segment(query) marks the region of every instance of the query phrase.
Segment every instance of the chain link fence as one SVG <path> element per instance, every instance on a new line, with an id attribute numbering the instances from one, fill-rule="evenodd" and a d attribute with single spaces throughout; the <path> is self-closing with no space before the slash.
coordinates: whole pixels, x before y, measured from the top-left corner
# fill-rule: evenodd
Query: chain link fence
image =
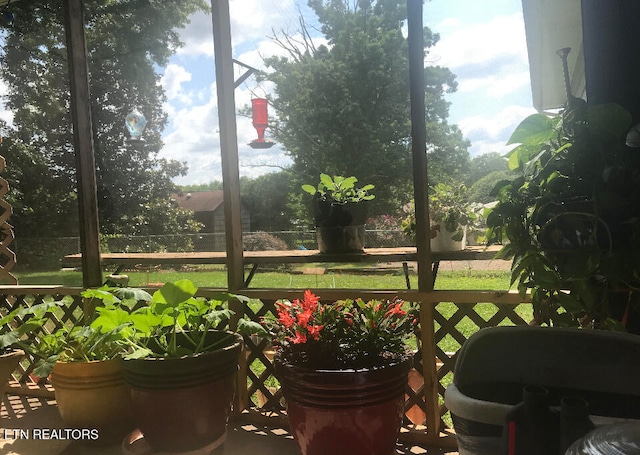
<path id="1" fill-rule="evenodd" d="M 226 246 L 224 233 L 200 233 L 202 234 L 178 235 L 118 236 L 104 236 L 101 241 L 101 252 L 168 252 L 201 251 L 224 251 Z M 18 267 L 32 269 L 51 270 L 59 268 L 65 255 L 81 253 L 79 237 L 41 238 L 18 238 L 10 245 L 18 258 Z M 243 234 L 244 249 L 253 251 L 266 250 L 317 249 L 315 231 L 278 231 L 274 232 L 247 232 Z M 412 246 L 416 243 L 399 230 L 365 230 L 365 248 L 385 248 Z"/>

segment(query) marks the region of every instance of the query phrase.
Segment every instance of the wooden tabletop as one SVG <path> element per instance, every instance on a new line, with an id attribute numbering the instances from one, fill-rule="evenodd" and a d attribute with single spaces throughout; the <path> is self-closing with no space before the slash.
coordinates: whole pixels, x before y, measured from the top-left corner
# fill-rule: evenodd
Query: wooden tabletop
<path id="1" fill-rule="evenodd" d="M 416 261 L 417 253 L 415 246 L 403 248 L 368 248 L 362 253 L 330 254 L 322 254 L 317 250 L 246 251 L 243 253 L 245 263 L 250 264 L 281 263 L 307 263 L 340 262 L 348 263 L 357 262 L 407 262 Z M 101 253 L 101 263 L 106 264 L 132 265 L 141 264 L 226 264 L 226 252 L 169 252 L 165 253 Z M 473 246 L 460 251 L 440 252 L 432 252 L 432 262 L 446 261 L 452 261 L 492 259 L 501 247 L 497 246 L 486 247 L 482 246 Z M 64 264 L 76 265 L 81 263 L 81 254 L 64 255 Z"/>

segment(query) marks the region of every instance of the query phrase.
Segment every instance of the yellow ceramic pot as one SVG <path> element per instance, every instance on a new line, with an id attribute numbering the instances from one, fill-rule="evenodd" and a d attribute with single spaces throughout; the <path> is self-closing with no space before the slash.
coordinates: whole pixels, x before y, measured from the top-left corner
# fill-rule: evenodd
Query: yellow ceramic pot
<path id="1" fill-rule="evenodd" d="M 24 356 L 24 351 L 20 350 L 13 350 L 0 356 L 0 399 L 4 396 L 4 392 L 5 392 L 11 375 L 15 370 L 19 362 Z"/>
<path id="2" fill-rule="evenodd" d="M 55 397 L 59 411 L 67 429 L 90 429 L 95 430 L 87 440 L 93 441 L 97 432 L 99 442 L 109 443 L 121 440 L 134 427 L 131 416 L 130 399 L 130 389 L 124 380 L 121 358 L 105 361 L 98 361 L 65 363 L 57 362 L 51 374 L 51 381 L 55 389 Z"/>

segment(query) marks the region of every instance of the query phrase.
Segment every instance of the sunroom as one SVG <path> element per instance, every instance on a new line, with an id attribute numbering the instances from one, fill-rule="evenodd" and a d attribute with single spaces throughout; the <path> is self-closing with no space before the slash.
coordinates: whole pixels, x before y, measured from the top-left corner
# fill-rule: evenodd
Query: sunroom
<path id="1" fill-rule="evenodd" d="M 294 131 L 322 146 L 315 131 L 300 127 L 272 94 L 278 79 L 244 60 L 268 50 L 234 47 L 234 33 L 252 33 L 253 24 L 237 10 L 257 7 L 268 19 L 269 7 L 226 0 L 167 2 L 160 0 L 0 0 L 3 48 L 2 63 L 17 69 L 3 72 L 9 108 L 29 106 L 11 119 L 2 116 L 0 155 L 5 155 L 7 174 L 1 185 L 3 214 L 1 312 L 12 317 L 2 328 L 8 333 L 37 320 L 36 339 L 65 327 L 90 325 L 95 317 L 116 317 L 105 296 L 86 291 L 139 276 L 132 286 L 149 293 L 130 307 L 131 313 L 155 307 L 194 308 L 191 289 L 206 302 L 224 302 L 233 313 L 200 313 L 208 323 L 222 318 L 222 327 L 237 330 L 247 321 L 289 326 L 288 311 L 327 308 L 345 300 L 354 305 L 340 315 L 348 325 L 363 320 L 367 330 L 375 328 L 375 309 L 386 304 L 379 318 L 414 315 L 409 335 L 410 363 L 393 405 L 402 408 L 392 446 L 396 453 L 485 453 L 460 446 L 444 396 L 452 381 L 460 348 L 480 329 L 498 326 L 557 325 L 555 320 L 532 309 L 531 295 L 511 288 L 510 261 L 495 257 L 502 245 L 466 245 L 442 251 L 434 249 L 431 220 L 437 211 L 427 173 L 433 155 L 430 118 L 426 48 L 432 39 L 423 32 L 430 5 L 418 0 L 402 2 L 309 2 L 333 5 L 324 12 L 372 10 L 382 18 L 386 6 L 398 15 L 394 39 L 403 43 L 406 74 L 395 74 L 407 105 L 400 109 L 407 133 L 396 143 L 379 145 L 383 151 L 403 150 L 405 181 L 395 180 L 397 169 L 387 162 L 388 175 L 376 176 L 374 190 L 398 203 L 413 222 L 413 236 L 402 236 L 401 229 L 362 228 L 366 240 L 353 247 L 348 233 L 347 252 L 323 252 L 313 233 L 248 249 L 247 236 L 260 245 L 264 232 L 256 239 L 243 230 L 243 172 L 260 166 L 289 167 L 290 163 L 269 163 L 256 109 L 251 110 L 250 100 L 266 98 L 270 109 L 267 133 L 282 128 L 280 137 L 290 141 Z M 28 352 L 15 367 L 3 399 L 0 452 L 21 454 L 284 453 L 324 453 L 352 445 L 345 421 L 323 427 L 333 445 L 314 447 L 290 420 L 294 399 L 282 387 L 291 381 L 297 390 L 309 383 L 286 380 L 277 366 L 278 344 L 252 328 L 243 334 L 227 425 L 209 441 L 182 446 L 152 446 L 135 424 L 107 445 L 94 443 L 105 430 L 66 421 L 59 413 L 52 377 L 38 375 L 37 357 Z M 632 0 L 603 3 L 593 0 L 562 2 L 522 0 L 534 108 L 540 112 L 560 109 L 573 99 L 586 98 L 590 104 L 617 103 L 638 122 L 637 51 L 640 41 L 632 32 L 640 11 Z M 223 251 L 213 251 L 214 239 L 184 228 L 190 222 L 169 198 L 127 208 L 128 195 L 138 204 L 139 193 L 171 195 L 166 181 L 143 175 L 159 173 L 162 159 L 149 162 L 171 138 L 162 131 L 171 128 L 174 147 L 216 150 L 224 209 Z M 180 51 L 178 30 L 197 10 L 212 26 L 208 84 L 216 89 L 204 103 L 217 108 L 218 120 L 203 108 L 181 125 L 180 113 L 202 93 L 181 93 L 180 82 L 192 78 L 174 66 L 168 71 L 169 56 Z M 304 24 L 306 5 L 298 5 L 300 35 L 272 23 L 273 41 L 295 62 L 304 62 L 306 52 L 328 52 L 336 37 L 321 37 L 321 24 Z M 11 214 L 52 206 L 51 226 L 72 226 L 69 237 L 77 237 L 77 248 L 68 250 L 36 240 L 47 238 L 47 225 L 25 222 L 31 233 L 13 232 Z M 77 278 L 66 284 L 62 275 L 44 273 L 39 284 L 24 284 L 20 270 L 21 250 L 29 251 L 28 262 L 48 255 Z M 307 173 L 328 176 L 315 191 L 337 194 L 337 167 L 329 165 Z M 152 226 L 171 222 L 157 219 L 164 209 L 173 218 L 175 234 L 169 241 L 157 238 Z M 145 248 L 115 247 L 133 235 L 117 223 L 139 224 Z M 306 325 L 301 314 L 291 313 L 309 340 L 330 324 Z M 179 281 L 214 267 L 220 282 L 207 277 L 197 286 Z M 166 91 L 183 99 L 182 110 L 166 117 Z M 25 194 L 30 181 L 40 189 L 23 198 L 12 196 L 6 181 Z M 256 127 L 259 138 L 249 150 L 242 142 Z M 146 124 L 141 137 L 130 136 L 132 122 Z M 196 403 L 187 402 L 174 416 L 195 413 Z M 162 171 L 176 179 L 183 172 L 179 163 Z M 166 28 L 164 36 L 145 32 L 157 22 Z M 162 427 L 169 440 L 180 439 L 166 428 L 181 428 L 175 416 L 174 427 Z M 342 391 L 333 407 L 339 407 L 352 393 Z M 298 345 L 301 338 L 284 337 L 280 344 Z M 135 324 L 123 316 L 119 334 Z M 12 157 L 21 160 L 18 173 L 12 173 Z M 38 177 L 52 188 L 49 197 L 42 189 Z M 638 311 L 636 302 L 627 304 L 627 315 Z M 172 325 L 189 318 L 168 311 L 175 318 Z M 323 109 L 307 104 L 299 113 Z M 286 142 L 290 155 L 302 150 Z M 410 196 L 398 198 L 395 184 Z M 199 157 L 204 170 L 213 159 Z M 255 185 L 252 192 L 276 191 Z M 280 11 L 285 7 L 274 1 L 270 8 Z M 343 275 L 367 277 L 359 280 L 343 279 Z M 572 48 L 568 54 L 558 55 L 560 48 Z M 21 80 L 26 97 L 18 97 Z M 21 334 L 20 341 L 30 340 L 32 334 Z M 368 434 L 372 428 L 359 428 L 357 433 Z M 45 176 L 44 169 L 53 169 L 54 177 Z M 44 316 L 28 309 L 43 308 Z M 339 100 L 340 92 L 325 95 Z M 464 279 L 476 275 L 470 286 Z M 571 291 L 563 287 L 555 296 Z M 170 324 L 157 322 L 164 331 Z"/>

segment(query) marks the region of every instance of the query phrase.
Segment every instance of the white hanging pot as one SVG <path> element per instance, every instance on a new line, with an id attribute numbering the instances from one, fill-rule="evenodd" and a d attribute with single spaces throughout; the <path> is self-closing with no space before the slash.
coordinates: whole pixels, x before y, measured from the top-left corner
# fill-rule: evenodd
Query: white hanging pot
<path id="1" fill-rule="evenodd" d="M 459 226 L 463 231 L 463 236 L 461 240 L 457 241 L 452 238 L 457 233 L 447 231 L 443 223 L 435 222 L 431 222 L 431 236 L 430 243 L 431 251 L 437 252 L 456 251 L 463 250 L 466 245 L 466 226 Z M 435 232 L 435 237 L 433 236 Z"/>

